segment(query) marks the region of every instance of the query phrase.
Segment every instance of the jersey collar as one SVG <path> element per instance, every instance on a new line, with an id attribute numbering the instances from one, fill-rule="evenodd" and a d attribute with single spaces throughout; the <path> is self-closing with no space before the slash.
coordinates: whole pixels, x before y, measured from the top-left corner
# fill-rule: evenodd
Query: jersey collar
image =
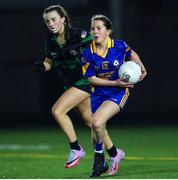
<path id="1" fill-rule="evenodd" d="M 104 54 L 102 55 L 98 55 L 104 58 L 106 57 L 109 47 L 110 48 L 114 47 L 114 40 L 109 37 L 108 40 L 107 44 L 107 48 Z M 94 41 L 92 41 L 92 43 L 90 45 L 90 49 L 93 55 L 93 53 L 94 53 L 98 54 L 97 53 L 96 45 Z"/>

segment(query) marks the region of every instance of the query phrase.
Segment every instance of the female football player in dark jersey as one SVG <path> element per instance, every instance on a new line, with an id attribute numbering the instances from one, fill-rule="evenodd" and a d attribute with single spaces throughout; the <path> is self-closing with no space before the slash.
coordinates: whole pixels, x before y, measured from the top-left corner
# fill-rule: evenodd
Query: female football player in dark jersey
<path id="1" fill-rule="evenodd" d="M 72 109 L 75 108 L 79 111 L 83 120 L 85 124 L 91 127 L 90 93 L 91 89 L 88 80 L 83 78 L 82 71 L 81 59 L 81 55 L 84 49 L 92 40 L 91 34 L 84 30 L 72 28 L 70 24 L 69 18 L 67 13 L 63 7 L 59 5 L 54 5 L 45 9 L 43 14 L 43 18 L 50 32 L 47 38 L 46 43 L 46 57 L 44 61 L 36 63 L 37 67 L 42 71 L 48 71 L 54 68 L 58 71 L 59 75 L 63 78 L 65 86 L 65 92 L 61 95 L 52 108 L 52 113 L 55 119 L 62 129 L 67 137 L 70 144 L 71 149 L 68 160 L 65 165 L 66 168 L 74 167 L 78 164 L 80 160 L 85 154 L 83 148 L 79 145 L 75 131 L 71 120 L 67 113 Z M 113 144 L 105 129 L 104 145 L 110 155 L 113 150 Z"/>
<path id="2" fill-rule="evenodd" d="M 124 41 L 112 39 L 110 35 L 112 31 L 112 23 L 106 16 L 102 15 L 96 15 L 92 17 L 91 24 L 91 32 L 93 35 L 93 42 L 87 47 L 82 56 L 82 65 L 84 77 L 87 77 L 89 81 L 93 86 L 93 92 L 91 95 L 91 108 L 93 113 L 92 118 L 92 127 L 93 131 L 96 135 L 95 155 L 93 167 L 92 172 L 90 175 L 92 177 L 99 176 L 106 171 L 107 168 L 102 147 L 103 144 L 105 131 L 104 131 L 107 121 L 119 112 L 124 106 L 128 98 L 129 94 L 129 88 L 133 88 L 133 84 L 126 83 L 119 78 L 118 74 L 118 70 L 121 65 L 126 59 L 134 61 L 141 66 L 142 74 L 139 81 L 143 80 L 147 73 L 145 68 L 136 52 L 133 51 Z M 119 164 L 123 158 L 124 160 L 125 154 L 123 150 L 114 148 L 110 160 L 109 175 L 113 175 L 118 172 Z"/>

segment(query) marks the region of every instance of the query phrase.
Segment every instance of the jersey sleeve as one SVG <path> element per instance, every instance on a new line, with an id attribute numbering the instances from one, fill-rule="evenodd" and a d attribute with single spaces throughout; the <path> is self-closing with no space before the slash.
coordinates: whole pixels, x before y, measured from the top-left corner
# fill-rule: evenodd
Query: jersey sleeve
<path id="1" fill-rule="evenodd" d="M 93 65 L 91 54 L 88 49 L 82 54 L 82 71 L 83 75 L 85 78 L 95 76 L 94 67 L 94 63 Z"/>
<path id="2" fill-rule="evenodd" d="M 131 57 L 131 49 L 126 42 L 123 41 L 124 46 L 125 50 L 126 58 L 127 59 Z"/>
<path id="3" fill-rule="evenodd" d="M 50 59 L 52 59 L 50 51 L 50 44 L 48 36 L 45 40 L 44 45 L 45 56 Z"/>

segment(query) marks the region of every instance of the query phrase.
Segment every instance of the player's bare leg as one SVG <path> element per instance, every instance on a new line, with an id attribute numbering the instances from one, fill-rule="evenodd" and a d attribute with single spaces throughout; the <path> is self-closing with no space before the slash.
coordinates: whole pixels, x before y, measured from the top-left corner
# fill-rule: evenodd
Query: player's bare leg
<path id="1" fill-rule="evenodd" d="M 62 129 L 67 137 L 69 141 L 69 142 L 73 142 L 77 140 L 76 134 L 71 120 L 69 116 L 67 114 L 68 112 L 79 104 L 84 100 L 88 98 L 89 96 L 89 94 L 74 87 L 71 87 L 71 88 L 64 92 L 61 96 L 56 102 L 52 108 L 52 113 L 55 119 Z"/>
<path id="2" fill-rule="evenodd" d="M 85 153 L 83 149 L 78 143 L 77 138 L 72 122 L 70 118 L 67 114 L 68 112 L 79 104 L 84 100 L 88 98 L 89 96 L 89 94 L 74 87 L 72 87 L 63 93 L 63 94 L 57 101 L 54 105 L 52 109 L 52 113 L 55 119 L 62 129 L 67 137 L 71 147 L 71 151 L 69 157 L 69 158 L 65 166 L 67 168 L 75 167 L 79 162 L 81 158 L 85 155 Z"/>
<path id="3" fill-rule="evenodd" d="M 89 126 L 91 129 L 91 122 L 92 114 L 90 104 L 90 98 L 88 98 L 86 99 L 80 103 L 77 107 L 77 111 L 79 112 L 81 117 L 84 121 L 85 125 Z M 113 145 L 113 143 L 109 135 L 108 134 L 107 130 L 105 128 L 104 142 L 104 146 L 106 149 L 107 150 L 111 149 Z M 92 130 L 91 131 L 92 136 L 91 134 L 91 136 L 93 143 L 94 145 L 96 141 L 96 136 L 94 134 Z"/>
<path id="4" fill-rule="evenodd" d="M 110 158 L 110 162 L 109 175 L 114 175 L 118 170 L 118 161 L 120 161 L 121 154 L 123 158 L 123 151 L 118 149 L 114 146 L 112 141 L 111 140 L 105 127 L 104 125 L 105 130 L 104 139 L 103 148 L 104 148 L 108 151 Z M 87 126 L 91 127 L 91 120 L 92 116 L 90 105 L 90 97 L 82 102 L 77 106 L 77 109 L 80 113 L 80 115 L 84 121 L 84 122 Z M 91 135 L 93 144 L 95 147 L 96 141 L 96 136 L 93 132 L 92 128 L 91 128 L 92 136 Z M 105 163 L 105 165 L 103 169 L 102 168 L 102 173 L 107 171 L 108 169 L 107 163 Z M 114 159 L 113 157 L 114 155 Z"/>
<path id="5" fill-rule="evenodd" d="M 92 177 L 99 176 L 103 173 L 106 168 L 105 169 L 105 165 L 104 154 L 102 148 L 102 144 L 104 140 L 105 134 L 105 126 L 107 121 L 120 111 L 120 107 L 115 103 L 111 101 L 105 101 L 98 109 L 94 114 L 92 118 L 92 128 L 96 135 L 96 143 L 97 143 L 95 147 L 95 156 L 101 156 L 101 158 L 99 158 L 95 159 L 95 164 L 94 162 L 93 170 L 90 176 Z M 110 162 L 109 175 L 113 175 L 116 174 L 119 168 L 119 165 L 122 159 L 124 159 L 125 155 L 125 153 L 120 149 L 116 149 L 115 147 L 115 154 L 114 156 L 110 158 Z"/>

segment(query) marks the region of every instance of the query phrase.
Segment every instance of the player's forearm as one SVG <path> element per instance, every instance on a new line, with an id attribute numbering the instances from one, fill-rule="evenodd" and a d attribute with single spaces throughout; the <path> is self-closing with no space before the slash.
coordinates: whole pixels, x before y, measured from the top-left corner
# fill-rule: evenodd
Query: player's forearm
<path id="1" fill-rule="evenodd" d="M 88 78 L 89 82 L 93 85 L 100 86 L 117 86 L 118 85 L 116 81 L 114 80 L 108 80 L 96 77 L 97 76 L 93 76 Z"/>
<path id="2" fill-rule="evenodd" d="M 141 69 L 146 71 L 146 70 L 140 58 L 137 53 L 132 50 L 130 60 L 131 60 L 137 63 L 141 68 Z"/>

